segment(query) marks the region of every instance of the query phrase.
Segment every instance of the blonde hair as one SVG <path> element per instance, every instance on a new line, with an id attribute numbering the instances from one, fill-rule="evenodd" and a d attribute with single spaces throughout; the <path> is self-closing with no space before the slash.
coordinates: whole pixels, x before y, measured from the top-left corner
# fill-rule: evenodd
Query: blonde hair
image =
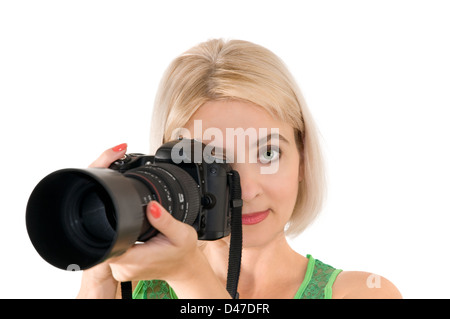
<path id="1" fill-rule="evenodd" d="M 293 127 L 296 133 L 296 142 L 301 156 L 303 171 L 303 179 L 300 183 L 296 204 L 290 220 L 286 228 L 286 235 L 296 235 L 302 232 L 315 218 L 321 209 L 325 193 L 325 183 L 324 166 L 317 133 L 314 122 L 296 82 L 280 58 L 266 48 L 250 42 L 238 40 L 225 41 L 221 39 L 214 39 L 199 44 L 179 56 L 170 64 L 161 81 L 156 98 L 152 119 L 150 144 L 152 153 L 163 143 L 173 138 L 172 134 L 176 128 L 184 127 L 195 111 L 207 101 L 235 99 L 253 103 L 262 107 L 274 117 L 279 119 Z"/>

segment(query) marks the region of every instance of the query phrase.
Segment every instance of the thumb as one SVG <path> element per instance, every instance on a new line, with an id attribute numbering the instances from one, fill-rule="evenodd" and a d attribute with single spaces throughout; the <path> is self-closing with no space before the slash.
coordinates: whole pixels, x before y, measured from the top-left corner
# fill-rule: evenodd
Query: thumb
<path id="1" fill-rule="evenodd" d="M 89 167 L 96 167 L 100 168 L 104 167 L 108 167 L 115 161 L 121 158 L 125 155 L 127 149 L 127 145 L 126 143 L 122 143 L 112 148 L 108 149 L 101 154 L 99 158 L 97 158 L 94 162 L 89 165 Z"/>
<path id="2" fill-rule="evenodd" d="M 197 234 L 194 228 L 176 219 L 165 209 L 156 201 L 152 201 L 147 207 L 147 217 L 151 225 L 161 233 L 167 237 L 173 244 L 178 246 L 185 245 L 187 241 L 197 242 Z"/>

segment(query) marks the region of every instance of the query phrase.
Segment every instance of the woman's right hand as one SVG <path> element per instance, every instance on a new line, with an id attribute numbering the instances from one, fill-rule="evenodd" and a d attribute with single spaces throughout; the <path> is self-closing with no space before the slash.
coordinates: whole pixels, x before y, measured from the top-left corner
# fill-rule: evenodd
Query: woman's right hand
<path id="1" fill-rule="evenodd" d="M 106 261 L 91 268 L 83 271 L 81 286 L 77 298 L 107 298 L 111 299 L 116 297 L 116 294 L 118 285 L 118 281 L 114 279 L 109 263 Z M 127 148 L 127 144 L 123 143 L 107 150 L 102 153 L 89 167 L 106 168 L 110 166 L 115 161 L 121 158 L 125 155 Z"/>

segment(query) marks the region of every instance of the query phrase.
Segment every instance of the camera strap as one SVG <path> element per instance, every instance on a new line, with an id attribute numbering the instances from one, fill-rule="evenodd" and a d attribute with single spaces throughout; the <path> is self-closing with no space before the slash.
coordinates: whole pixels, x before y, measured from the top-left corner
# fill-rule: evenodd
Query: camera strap
<path id="1" fill-rule="evenodd" d="M 237 171 L 233 170 L 228 174 L 230 189 L 231 225 L 231 230 L 229 254 L 227 280 L 226 288 L 230 295 L 234 299 L 238 299 L 239 295 L 237 289 L 239 279 L 242 253 L 242 210 L 243 202 L 241 198 L 241 194 L 240 177 Z"/>
<path id="2" fill-rule="evenodd" d="M 242 210 L 243 202 L 241 198 L 241 194 L 240 177 L 237 171 L 231 170 L 228 174 L 228 183 L 230 187 L 229 193 L 230 197 L 231 221 L 231 229 L 229 253 L 227 279 L 226 289 L 233 299 L 238 299 L 239 297 L 237 290 L 240 272 L 242 249 Z M 132 287 L 131 282 L 121 282 L 122 299 L 132 299 Z"/>
<path id="3" fill-rule="evenodd" d="M 121 289 L 122 299 L 132 299 L 132 283 L 131 281 L 127 281 L 125 282 L 121 282 Z"/>

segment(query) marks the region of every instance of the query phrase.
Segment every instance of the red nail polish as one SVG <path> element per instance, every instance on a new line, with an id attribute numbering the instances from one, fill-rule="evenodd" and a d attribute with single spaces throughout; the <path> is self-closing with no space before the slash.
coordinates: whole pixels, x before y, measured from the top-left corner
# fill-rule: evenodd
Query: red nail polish
<path id="1" fill-rule="evenodd" d="M 116 146 L 111 149 L 115 152 L 119 152 L 125 150 L 127 148 L 127 144 L 126 143 L 122 143 L 122 144 Z"/>
<path id="2" fill-rule="evenodd" d="M 154 202 L 151 202 L 150 211 L 151 215 L 155 218 L 159 218 L 161 215 L 160 207 Z"/>

